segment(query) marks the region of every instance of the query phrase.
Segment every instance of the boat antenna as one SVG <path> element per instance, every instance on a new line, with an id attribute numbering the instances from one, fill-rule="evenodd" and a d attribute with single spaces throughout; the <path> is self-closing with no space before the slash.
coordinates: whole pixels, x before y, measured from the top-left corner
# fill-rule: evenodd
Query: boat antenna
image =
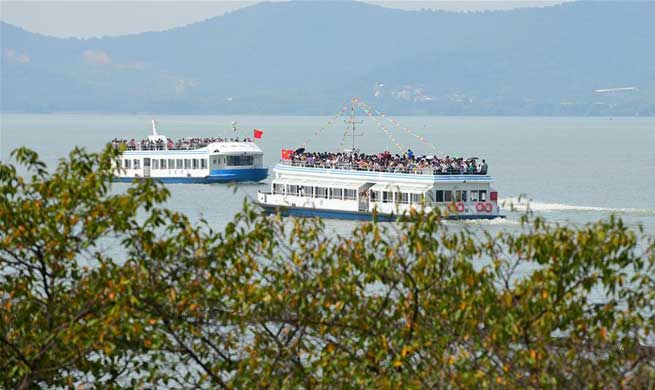
<path id="1" fill-rule="evenodd" d="M 351 98 L 351 117 L 343 122 L 347 123 L 351 127 L 346 129 L 345 136 L 352 136 L 352 147 L 351 152 L 354 153 L 356 149 L 355 142 L 355 137 L 364 135 L 362 133 L 358 134 L 356 132 L 356 124 L 362 124 L 364 121 L 355 121 L 355 107 L 358 102 L 358 98 Z M 350 132 L 350 134 L 347 133 Z"/>
<path id="2" fill-rule="evenodd" d="M 154 119 L 152 119 L 152 128 L 153 136 L 157 136 L 158 135 L 156 126 L 157 124 L 156 120 Z"/>

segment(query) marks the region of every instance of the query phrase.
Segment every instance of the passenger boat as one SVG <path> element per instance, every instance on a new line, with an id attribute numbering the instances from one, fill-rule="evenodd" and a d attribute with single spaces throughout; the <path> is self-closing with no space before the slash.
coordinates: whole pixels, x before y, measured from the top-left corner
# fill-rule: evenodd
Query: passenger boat
<path id="1" fill-rule="evenodd" d="M 247 138 L 242 140 L 222 138 L 185 138 L 175 141 L 157 133 L 156 121 L 152 120 L 152 135 L 141 141 L 116 139 L 111 143 L 121 151 L 120 158 L 120 166 L 116 167 L 115 180 L 121 182 L 130 182 L 141 179 L 150 178 L 166 183 L 214 183 L 250 181 L 255 182 L 263 180 L 268 176 L 268 169 L 263 166 L 263 152 L 251 139 Z"/>
<path id="2" fill-rule="evenodd" d="M 362 220 L 371 220 L 374 214 L 378 221 L 392 221 L 413 209 L 429 212 L 438 208 L 445 219 L 492 219 L 502 217 L 498 201 L 498 192 L 492 187 L 493 183 L 485 161 L 476 158 L 464 159 L 445 158 L 441 159 L 434 156 L 414 156 L 412 151 L 408 149 L 409 156 L 393 156 L 387 152 L 368 156 L 361 154 L 354 146 L 354 117 L 352 122 L 353 148 L 343 152 L 329 153 L 306 153 L 304 149 L 283 151 L 282 159 L 273 169 L 275 175 L 269 191 L 259 191 L 256 202 L 268 212 L 303 217 L 317 217 Z"/>

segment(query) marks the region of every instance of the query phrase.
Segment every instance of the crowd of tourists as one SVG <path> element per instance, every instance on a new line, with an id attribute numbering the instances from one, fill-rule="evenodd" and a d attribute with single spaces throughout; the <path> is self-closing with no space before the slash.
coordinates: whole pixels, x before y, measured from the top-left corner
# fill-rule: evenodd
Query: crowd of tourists
<path id="1" fill-rule="evenodd" d="M 485 160 L 481 160 L 476 157 L 468 158 L 459 158 L 447 156 L 442 158 L 434 156 L 416 156 L 410 148 L 403 154 L 392 154 L 388 151 L 376 154 L 352 153 L 322 153 L 298 151 L 291 154 L 290 159 L 293 165 L 328 168 L 350 169 L 371 171 L 425 174 L 487 174 L 488 166 Z"/>
<path id="2" fill-rule="evenodd" d="M 169 138 L 165 140 L 161 139 L 154 140 L 144 139 L 139 141 L 134 139 L 128 140 L 115 138 L 112 142 L 113 147 L 120 150 L 192 150 L 202 148 L 212 143 L 223 142 L 252 142 L 251 138 L 244 138 L 241 140 L 237 138 L 205 137 L 207 138 L 187 137 L 175 141 Z"/>

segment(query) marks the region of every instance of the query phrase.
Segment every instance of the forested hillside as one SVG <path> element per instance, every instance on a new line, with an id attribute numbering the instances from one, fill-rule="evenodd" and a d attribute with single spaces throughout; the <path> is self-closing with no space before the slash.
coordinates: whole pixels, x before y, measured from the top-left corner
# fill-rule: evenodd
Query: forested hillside
<path id="1" fill-rule="evenodd" d="M 572 2 L 556 6 L 490 12 L 460 13 L 437 11 L 405 11 L 356 2 L 315 2 L 293 1 L 259 4 L 198 23 L 166 31 L 95 39 L 61 39 L 34 34 L 2 23 L 2 110 L 36 112 L 61 111 L 227 113 L 331 113 L 350 96 L 359 96 L 390 112 L 407 114 L 536 115 L 655 115 L 655 27 L 655 2 Z M 615 92 L 602 90 L 629 87 Z"/>

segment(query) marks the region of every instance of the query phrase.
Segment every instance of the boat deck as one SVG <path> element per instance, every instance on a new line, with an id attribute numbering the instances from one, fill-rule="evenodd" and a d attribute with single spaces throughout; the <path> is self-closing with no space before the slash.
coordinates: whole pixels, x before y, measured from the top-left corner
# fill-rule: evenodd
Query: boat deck
<path id="1" fill-rule="evenodd" d="M 447 169 L 443 169 L 431 167 L 389 167 L 377 166 L 363 167 L 357 164 L 349 163 L 310 163 L 299 161 L 282 160 L 278 163 L 284 166 L 306 168 L 326 169 L 337 170 L 364 172 L 393 173 L 433 176 L 465 175 L 478 176 L 482 175 L 485 176 L 489 173 L 486 171 L 469 171 L 460 169 L 458 170 L 453 168 Z"/>

